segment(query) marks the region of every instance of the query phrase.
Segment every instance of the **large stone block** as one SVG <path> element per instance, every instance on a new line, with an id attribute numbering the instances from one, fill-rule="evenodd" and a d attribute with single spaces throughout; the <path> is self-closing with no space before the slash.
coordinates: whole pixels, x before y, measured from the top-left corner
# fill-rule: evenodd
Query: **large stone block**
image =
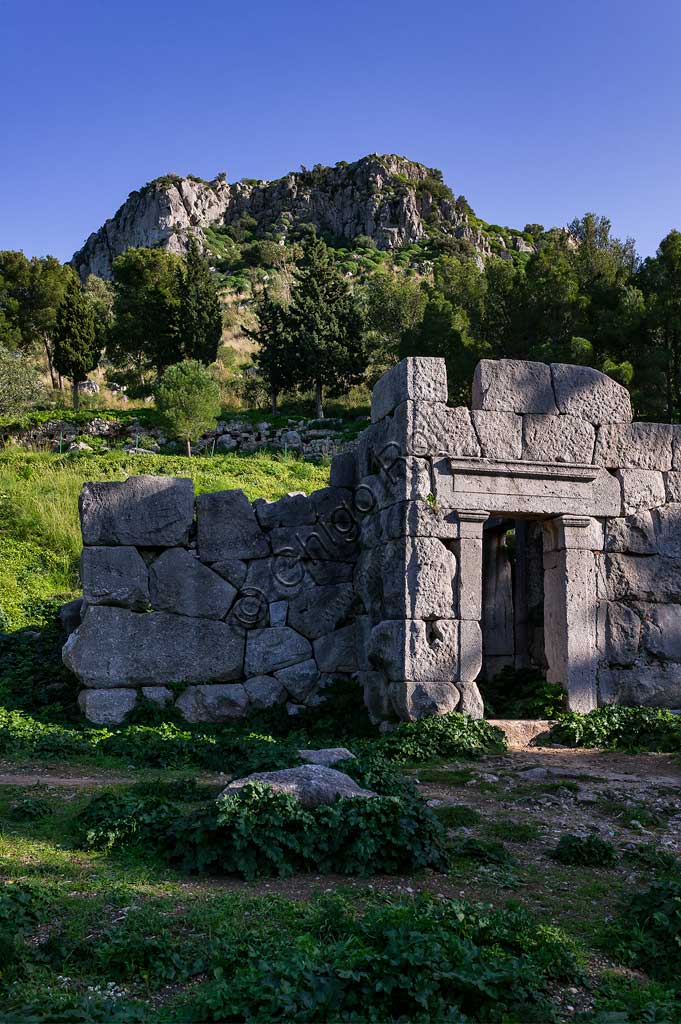
<path id="1" fill-rule="evenodd" d="M 471 413 L 472 422 L 480 445 L 482 458 L 490 459 L 522 459 L 522 421 L 521 417 L 511 412 L 475 409 Z"/>
<path id="2" fill-rule="evenodd" d="M 144 561 L 135 548 L 130 546 L 110 547 L 83 547 L 80 564 L 80 573 L 84 597 L 87 604 L 104 604 L 115 605 L 143 611 L 149 604 L 148 570 Z"/>
<path id="3" fill-rule="evenodd" d="M 500 360 L 481 360 L 475 369 L 472 391 L 472 409 L 553 415 L 557 414 L 550 369 L 548 365 L 543 363 L 508 359 Z"/>
<path id="4" fill-rule="evenodd" d="M 123 482 L 104 482 L 86 483 L 81 491 L 79 506 L 84 545 L 126 545 L 142 547 L 169 547 L 186 544 L 194 515 L 194 493 L 192 480 L 143 475 L 129 478 Z"/>
<path id="5" fill-rule="evenodd" d="M 644 511 L 624 518 L 620 517 L 605 519 L 605 552 L 613 552 L 637 554 L 653 554 L 657 552 L 657 544 L 651 511 Z"/>
<path id="6" fill-rule="evenodd" d="M 334 456 L 332 460 L 330 472 L 330 482 L 331 486 L 353 488 L 358 480 L 357 454 L 353 448 L 339 453 Z"/>
<path id="7" fill-rule="evenodd" d="M 681 560 L 681 504 L 669 504 L 654 511 L 653 516 L 657 545 L 660 554 L 666 557 Z"/>
<path id="8" fill-rule="evenodd" d="M 437 454 L 477 457 L 481 456 L 481 448 L 472 423 L 470 411 L 464 407 L 451 408 L 443 404 L 423 404 L 416 402 L 405 402 L 395 410 L 390 440 L 401 454 L 427 458 Z"/>
<path id="9" fill-rule="evenodd" d="M 399 682 L 406 680 L 433 682 L 437 681 L 452 682 L 459 677 L 459 622 L 455 620 L 441 620 L 432 624 L 417 620 L 385 620 L 372 629 L 369 650 L 369 659 L 374 668 L 384 672 L 390 681 Z"/>
<path id="10" fill-rule="evenodd" d="M 321 524 L 338 534 L 348 534 L 356 537 L 358 532 L 357 514 L 353 502 L 353 494 L 350 489 L 337 486 L 329 486 L 315 491 L 310 494 L 309 499 Z"/>
<path id="11" fill-rule="evenodd" d="M 354 578 L 354 591 L 358 599 L 362 603 L 364 610 L 373 622 L 378 622 L 384 617 L 382 613 L 383 605 L 383 568 L 384 546 L 363 549 L 355 567 Z"/>
<path id="12" fill-rule="evenodd" d="M 289 604 L 288 621 L 290 626 L 309 639 L 316 639 L 327 633 L 331 632 L 349 615 L 354 599 L 354 590 L 352 584 L 347 583 L 334 585 L 308 588 L 293 597 Z"/>
<path id="13" fill-rule="evenodd" d="M 644 631 L 643 644 L 647 650 L 657 657 L 669 661 L 681 662 L 681 605 L 675 604 L 658 604 L 647 608 L 643 621 L 643 627 Z"/>
<path id="14" fill-rule="evenodd" d="M 619 422 L 632 422 L 631 400 L 628 391 L 615 381 L 591 367 L 555 363 L 550 366 L 558 409 L 561 414 L 579 417 L 595 425 Z"/>
<path id="15" fill-rule="evenodd" d="M 443 510 L 437 507 L 432 502 L 422 501 L 399 502 L 373 515 L 368 516 L 361 522 L 361 538 L 362 548 L 381 546 L 386 542 L 406 536 L 417 537 L 435 537 L 442 540 L 455 539 L 459 536 L 458 519 L 456 513 Z"/>
<path id="16" fill-rule="evenodd" d="M 244 687 L 253 709 L 265 709 L 285 702 L 287 698 L 287 691 L 282 681 L 270 676 L 262 675 L 245 680 Z"/>
<path id="17" fill-rule="evenodd" d="M 645 423 L 638 422 L 629 424 L 604 424 L 598 428 L 594 457 L 594 464 L 610 468 L 631 468 L 663 471 L 672 470 L 672 445 L 675 427 L 667 424 Z"/>
<path id="18" fill-rule="evenodd" d="M 676 603 L 681 601 L 681 560 L 668 559 L 657 555 L 645 556 L 621 554 L 606 554 L 602 560 L 602 577 L 600 582 L 601 596 L 614 601 L 645 601 L 665 603 L 669 602 Z"/>
<path id="19" fill-rule="evenodd" d="M 665 503 L 666 498 L 663 474 L 657 471 L 638 469 L 622 469 L 616 471 L 616 475 L 620 482 L 622 490 L 622 505 L 625 516 L 639 512 L 656 508 Z"/>
<path id="20" fill-rule="evenodd" d="M 283 526 L 296 526 L 314 524 L 316 516 L 315 510 L 307 495 L 301 492 L 296 492 L 284 496 L 276 501 L 269 501 L 259 498 L 254 501 L 253 506 L 260 526 L 264 529 L 271 529 Z"/>
<path id="21" fill-rule="evenodd" d="M 461 698 L 457 710 L 461 713 L 475 719 L 482 719 L 484 716 L 484 704 L 482 696 L 478 687 L 475 681 L 457 683 Z"/>
<path id="22" fill-rule="evenodd" d="M 592 462 L 595 443 L 595 428 L 589 423 L 575 416 L 549 416 L 525 415 L 523 419 L 523 442 L 522 459 L 543 462 L 559 462 L 587 464 Z"/>
<path id="23" fill-rule="evenodd" d="M 312 649 L 309 641 L 290 627 L 268 627 L 251 631 L 248 635 L 246 646 L 245 676 L 267 675 L 294 664 L 310 659 L 312 655 Z"/>
<path id="24" fill-rule="evenodd" d="M 87 689 L 79 692 L 78 701 L 79 707 L 87 720 L 98 725 L 120 725 L 137 703 L 137 694 L 135 690 L 117 689 Z"/>
<path id="25" fill-rule="evenodd" d="M 371 406 L 371 418 L 374 423 L 387 415 L 403 402 L 409 400 L 432 403 L 447 402 L 447 377 L 444 359 L 431 357 L 410 357 L 403 360 L 382 375 L 373 388 Z"/>
<path id="26" fill-rule="evenodd" d="M 456 559 L 452 552 L 437 538 L 427 537 L 405 537 L 387 543 L 383 549 L 381 574 L 383 589 L 383 617 L 389 619 L 422 619 L 426 620 L 454 618 L 457 613 L 456 584 Z"/>
<path id="27" fill-rule="evenodd" d="M 313 693 L 320 678 L 320 673 L 316 661 L 312 658 L 277 671 L 275 676 L 284 686 L 293 700 L 302 703 Z"/>
<path id="28" fill-rule="evenodd" d="M 209 619 L 197 619 L 160 612 L 141 614 L 124 609 L 104 606 L 90 606 L 80 627 L 69 638 L 63 649 L 63 662 L 87 687 L 103 688 L 152 686 L 173 682 L 184 683 L 221 682 L 240 678 L 243 672 L 244 632 L 225 623 Z"/>
<path id="29" fill-rule="evenodd" d="M 327 766 L 309 763 L 298 767 L 269 772 L 257 772 L 241 779 L 233 780 L 219 796 L 223 797 L 238 793 L 242 788 L 250 783 L 255 782 L 268 786 L 274 791 L 289 794 L 303 807 L 310 808 L 333 803 L 338 799 L 368 799 L 376 795 L 373 791 L 362 789 L 349 775 Z"/>
<path id="30" fill-rule="evenodd" d="M 681 665 L 674 663 L 645 662 L 640 661 L 630 669 L 600 669 L 598 677 L 599 701 L 600 705 L 616 703 L 626 705 L 659 708 L 681 708 Z"/>
<path id="31" fill-rule="evenodd" d="M 626 605 L 615 602 L 607 602 L 602 605 L 605 621 L 605 659 L 610 664 L 623 666 L 632 664 L 638 655 L 641 635 L 641 620 L 634 610 Z"/>
<path id="32" fill-rule="evenodd" d="M 681 502 L 681 472 L 677 471 L 671 471 L 664 474 L 666 491 L 666 497 L 668 502 L 676 503 Z M 676 452 L 674 457 L 676 458 Z"/>
<path id="33" fill-rule="evenodd" d="M 237 593 L 236 588 L 199 561 L 193 553 L 181 548 L 166 550 L 152 565 L 150 572 L 150 592 L 152 605 L 155 610 L 169 612 L 179 615 L 202 617 L 214 619 L 224 619 L 232 606 Z"/>
<path id="34" fill-rule="evenodd" d="M 478 622 L 471 620 L 461 620 L 460 625 L 460 637 L 459 670 L 458 678 L 465 683 L 473 683 L 479 676 L 482 669 L 483 647 L 481 628 Z"/>
<path id="35" fill-rule="evenodd" d="M 314 641 L 314 657 L 321 672 L 331 674 L 338 672 L 343 673 L 351 673 L 357 670 L 357 664 L 355 644 L 355 628 L 353 624 L 343 627 Z"/>
<path id="36" fill-rule="evenodd" d="M 199 557 L 205 562 L 217 562 L 226 558 L 253 559 L 267 556 L 270 549 L 251 505 L 243 491 L 238 489 L 202 494 L 197 500 L 197 541 Z"/>
<path id="37" fill-rule="evenodd" d="M 237 559 L 225 559 L 221 561 L 212 563 L 211 569 L 234 587 L 238 592 L 245 582 L 247 573 L 247 562 Z"/>
<path id="38" fill-rule="evenodd" d="M 432 489 L 430 466 L 429 460 L 408 456 L 400 456 L 387 463 L 378 473 L 363 478 L 355 494 L 356 506 L 361 513 L 366 514 L 380 510 L 397 502 L 429 499 Z"/>
<path id="39" fill-rule="evenodd" d="M 334 527 L 321 522 L 315 525 L 276 528 L 271 531 L 270 538 L 273 554 L 317 561 L 355 561 L 358 553 L 358 530 L 351 532 L 340 532 Z"/>
<path id="40" fill-rule="evenodd" d="M 267 605 L 273 601 L 289 599 L 300 591 L 306 584 L 306 563 L 298 556 L 281 556 L 253 560 L 249 563 L 246 578 L 241 590 L 243 594 L 259 595 L 263 604 Z"/>
<path id="41" fill-rule="evenodd" d="M 392 683 L 389 690 L 391 704 L 398 718 L 411 721 L 435 715 L 446 714 L 457 709 L 460 702 L 460 691 L 452 682 L 440 681 L 408 681 Z"/>
<path id="42" fill-rule="evenodd" d="M 249 697 L 245 688 L 241 683 L 221 685 L 200 685 L 187 687 L 177 700 L 175 705 L 188 722 L 222 722 L 243 717 L 249 708 Z"/>

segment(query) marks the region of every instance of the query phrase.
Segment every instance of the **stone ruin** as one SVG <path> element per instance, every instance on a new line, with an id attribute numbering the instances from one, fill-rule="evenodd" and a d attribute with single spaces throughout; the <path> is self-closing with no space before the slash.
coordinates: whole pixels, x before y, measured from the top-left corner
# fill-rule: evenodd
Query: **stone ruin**
<path id="1" fill-rule="evenodd" d="M 148 476 L 84 485 L 80 505 L 84 547 L 81 568 L 83 589 L 82 620 L 64 646 L 64 661 L 82 681 L 81 709 L 93 723 L 119 723 L 141 697 L 163 704 L 174 702 L 188 721 L 224 721 L 282 702 L 292 714 L 323 699 L 324 687 L 341 676 L 357 680 L 372 719 L 382 723 L 459 710 L 478 718 L 484 712 L 477 682 L 506 668 L 534 667 L 565 688 L 569 708 L 583 712 L 608 703 L 681 708 L 681 426 L 633 422 L 628 391 L 590 367 L 506 360 L 481 362 L 475 372 L 471 409 L 449 407 L 444 360 L 410 357 L 383 374 L 373 390 L 371 420 L 354 449 L 334 457 L 329 488 L 251 504 L 241 490 L 201 494 L 195 501 L 191 480 Z"/>

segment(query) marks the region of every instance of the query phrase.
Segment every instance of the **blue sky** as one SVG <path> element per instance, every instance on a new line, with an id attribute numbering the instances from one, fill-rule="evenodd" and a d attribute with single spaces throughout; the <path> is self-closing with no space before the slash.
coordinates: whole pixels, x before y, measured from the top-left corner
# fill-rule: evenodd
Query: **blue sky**
<path id="1" fill-rule="evenodd" d="M 29 255 L 53 254 L 65 260 L 117 208 L 131 190 L 164 172 L 273 178 L 304 165 L 351 160 L 370 152 L 397 152 L 442 169 L 447 183 L 489 221 L 522 227 L 527 221 L 561 225 L 590 209 L 609 216 L 618 235 L 635 237 L 640 254 L 650 255 L 669 228 L 681 228 L 681 59 L 681 4 L 676 0 L 473 0 L 408 0 L 311 0 L 239 2 L 128 0 L 0 0 L 0 248 L 21 248 Z"/>

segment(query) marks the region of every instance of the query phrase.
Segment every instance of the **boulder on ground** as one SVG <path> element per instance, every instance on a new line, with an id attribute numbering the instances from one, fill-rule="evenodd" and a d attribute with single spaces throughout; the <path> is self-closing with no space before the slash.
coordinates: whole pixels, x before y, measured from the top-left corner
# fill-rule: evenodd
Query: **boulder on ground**
<path id="1" fill-rule="evenodd" d="M 304 808 L 313 808 L 320 805 L 333 804 L 338 797 L 367 799 L 376 796 L 375 792 L 362 788 L 349 776 L 335 769 L 317 764 L 307 764 L 302 766 L 270 772 L 257 772 L 245 777 L 231 782 L 223 791 L 221 796 L 233 795 L 252 782 L 258 782 L 269 786 L 276 792 L 290 793 Z"/>
<path id="2" fill-rule="evenodd" d="M 78 704 L 86 719 L 94 724 L 101 725 L 117 725 L 122 723 L 127 715 L 134 707 L 137 702 L 137 694 L 135 690 L 117 689 L 82 690 L 78 697 Z"/>
<path id="3" fill-rule="evenodd" d="M 342 761 L 353 759 L 355 755 L 346 748 L 340 747 L 338 748 L 304 749 L 297 750 L 299 757 L 306 763 L 319 765 L 330 767 Z"/>

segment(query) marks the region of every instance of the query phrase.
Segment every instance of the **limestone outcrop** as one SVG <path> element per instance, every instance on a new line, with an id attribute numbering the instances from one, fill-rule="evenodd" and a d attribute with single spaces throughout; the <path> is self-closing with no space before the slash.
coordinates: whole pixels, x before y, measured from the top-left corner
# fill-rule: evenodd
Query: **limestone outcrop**
<path id="1" fill-rule="evenodd" d="M 374 390 L 371 421 L 354 449 L 334 458 L 330 486 L 308 496 L 292 493 L 275 502 L 249 501 L 241 490 L 204 494 L 195 502 L 191 481 L 136 476 L 123 483 L 86 484 L 81 498 L 83 601 L 64 649 L 64 660 L 82 681 L 81 708 L 91 721 L 120 722 L 140 698 L 174 703 L 189 721 L 223 721 L 283 703 L 292 714 L 323 699 L 324 689 L 337 677 L 355 680 L 373 719 L 395 721 L 458 710 L 479 717 L 483 711 L 477 680 L 502 668 L 535 666 L 565 687 L 569 707 L 583 711 L 608 702 L 681 707 L 681 426 L 632 422 L 629 396 L 618 384 L 592 369 L 506 360 L 481 363 L 476 372 L 472 409 L 448 407 L 444 361 L 408 358 L 384 374 Z"/>

